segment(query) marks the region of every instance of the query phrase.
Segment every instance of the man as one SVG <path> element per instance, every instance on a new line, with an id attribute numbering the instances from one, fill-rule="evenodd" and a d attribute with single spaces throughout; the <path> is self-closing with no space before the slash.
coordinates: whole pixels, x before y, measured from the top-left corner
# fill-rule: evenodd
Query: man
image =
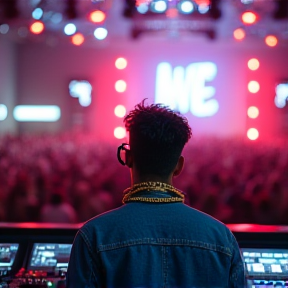
<path id="1" fill-rule="evenodd" d="M 179 175 L 183 167 L 184 159 L 181 155 L 184 146 L 191 137 L 191 131 L 186 118 L 159 104 L 145 106 L 144 101 L 139 104 L 125 117 L 124 122 L 130 137 L 129 144 L 122 144 L 118 149 L 118 158 L 120 162 L 130 168 L 131 176 L 131 187 L 124 191 L 123 206 L 94 218 L 87 222 L 79 231 L 74 241 L 67 274 L 67 288 L 94 287 L 125 288 L 145 287 L 149 288 L 168 287 L 174 288 L 195 287 L 244 287 L 244 270 L 242 260 L 236 240 L 230 231 L 225 225 L 213 218 L 183 204 L 185 194 L 171 185 L 173 177 Z M 121 158 L 122 149 L 126 153 L 125 158 Z"/>

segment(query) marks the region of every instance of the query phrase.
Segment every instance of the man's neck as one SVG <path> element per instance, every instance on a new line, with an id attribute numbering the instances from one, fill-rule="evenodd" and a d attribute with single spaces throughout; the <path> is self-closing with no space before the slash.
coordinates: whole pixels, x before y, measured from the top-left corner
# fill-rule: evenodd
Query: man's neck
<path id="1" fill-rule="evenodd" d="M 144 182 L 159 182 L 166 183 L 172 185 L 172 177 L 161 177 L 157 175 L 141 175 L 135 176 L 137 175 L 132 175 L 131 179 L 131 183 L 132 185 L 137 184 Z"/>

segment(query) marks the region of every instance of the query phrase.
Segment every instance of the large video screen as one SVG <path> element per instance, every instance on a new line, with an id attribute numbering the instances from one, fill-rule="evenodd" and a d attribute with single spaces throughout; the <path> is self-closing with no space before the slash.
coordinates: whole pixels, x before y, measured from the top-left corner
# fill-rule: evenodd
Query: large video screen
<path id="1" fill-rule="evenodd" d="M 29 268 L 33 269 L 33 267 L 39 267 L 50 270 L 56 269 L 67 268 L 71 252 L 72 244 L 47 243 L 34 243 L 32 251 L 29 266 Z"/>
<path id="2" fill-rule="evenodd" d="M 0 243 L 0 270 L 2 269 L 9 270 L 10 267 L 10 270 L 15 260 L 16 255 L 18 250 L 19 244 L 15 243 Z"/>
<path id="3" fill-rule="evenodd" d="M 288 249 L 260 249 L 246 248 L 242 248 L 242 253 L 244 260 L 248 276 L 275 275 L 288 278 Z"/>

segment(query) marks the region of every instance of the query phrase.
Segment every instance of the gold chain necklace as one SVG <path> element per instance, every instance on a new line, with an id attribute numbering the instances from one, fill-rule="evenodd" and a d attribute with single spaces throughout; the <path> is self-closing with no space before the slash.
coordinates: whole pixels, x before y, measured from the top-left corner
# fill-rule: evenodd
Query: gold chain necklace
<path id="1" fill-rule="evenodd" d="M 122 201 L 123 204 L 129 202 L 142 202 L 159 203 L 163 202 L 167 203 L 176 202 L 184 202 L 184 196 L 182 192 L 171 185 L 166 183 L 158 182 L 152 182 L 148 181 L 150 182 L 142 182 L 138 184 L 134 184 L 133 186 L 128 188 L 123 192 L 124 194 Z M 175 195 L 175 196 L 167 198 L 167 197 L 162 198 L 160 197 L 141 197 L 143 196 L 135 197 L 130 197 L 133 195 L 141 191 L 159 191 L 167 193 L 171 193 Z"/>

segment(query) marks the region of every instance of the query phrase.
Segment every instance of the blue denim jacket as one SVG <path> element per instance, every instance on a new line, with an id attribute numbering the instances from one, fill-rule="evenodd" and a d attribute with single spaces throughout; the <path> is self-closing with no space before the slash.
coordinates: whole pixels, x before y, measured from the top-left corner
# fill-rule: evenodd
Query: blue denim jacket
<path id="1" fill-rule="evenodd" d="M 244 267 L 237 243 L 233 235 L 225 225 L 208 215 L 181 203 L 139 203 L 131 202 L 119 208 L 98 216 L 88 221 L 78 232 L 73 243 L 67 275 L 67 288 L 105 287 L 110 288 L 131 288 L 142 287 L 157 288 L 220 287 L 245 287 Z"/>

